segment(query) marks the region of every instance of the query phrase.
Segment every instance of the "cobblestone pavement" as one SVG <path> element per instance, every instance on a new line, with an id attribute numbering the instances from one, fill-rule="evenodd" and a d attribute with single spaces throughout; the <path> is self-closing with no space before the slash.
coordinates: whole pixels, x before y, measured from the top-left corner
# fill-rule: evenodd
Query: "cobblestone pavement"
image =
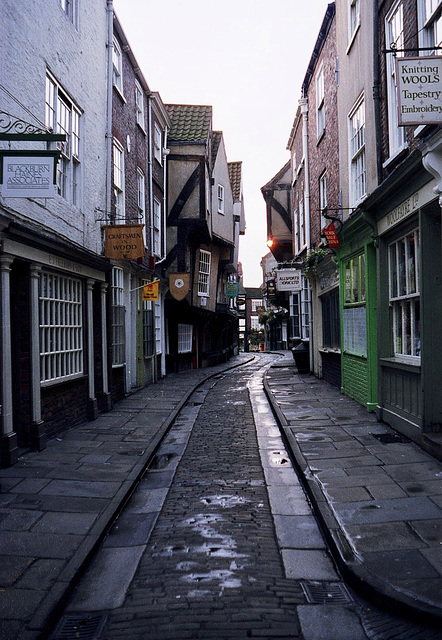
<path id="1" fill-rule="evenodd" d="M 249 637 L 302 638 L 295 604 L 306 602 L 299 582 L 286 579 L 276 540 L 263 471 L 260 460 L 254 422 L 245 379 L 249 373 L 243 369 L 220 379 L 201 407 L 183 457 L 175 472 L 175 477 L 123 605 L 111 612 L 103 636 L 108 640 L 121 638 L 162 640 L 168 638 L 245 638 Z M 157 488 L 168 481 L 169 470 L 147 474 L 145 482 Z M 173 452 L 173 443 L 169 442 L 168 451 Z M 173 467 L 173 457 L 167 467 Z"/>

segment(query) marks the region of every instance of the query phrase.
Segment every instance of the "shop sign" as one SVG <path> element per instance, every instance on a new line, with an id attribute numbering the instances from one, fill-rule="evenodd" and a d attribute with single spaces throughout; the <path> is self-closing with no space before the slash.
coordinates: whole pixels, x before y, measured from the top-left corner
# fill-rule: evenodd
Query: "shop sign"
<path id="1" fill-rule="evenodd" d="M 143 234 L 143 224 L 135 224 L 131 225 L 107 225 L 104 227 L 105 231 L 105 254 L 107 258 L 118 260 L 131 259 L 136 259 L 144 257 L 145 253 L 145 248 Z"/>
<path id="2" fill-rule="evenodd" d="M 0 170 L 1 195 L 5 197 L 22 198 L 53 198 L 57 195 L 56 171 L 58 151 L 40 152 L 8 151 L 2 151 L 0 155 L 1 159 Z"/>
<path id="3" fill-rule="evenodd" d="M 300 269 L 283 269 L 277 271 L 277 287 L 278 291 L 300 291 L 302 288 L 302 278 Z"/>
<path id="4" fill-rule="evenodd" d="M 190 273 L 173 273 L 169 275 L 169 289 L 171 294 L 176 300 L 180 301 L 184 299 L 190 290 Z"/>
<path id="5" fill-rule="evenodd" d="M 399 126 L 437 124 L 442 123 L 442 56 L 430 56 L 432 57 L 396 58 L 396 68 Z"/>
<path id="6" fill-rule="evenodd" d="M 432 200 L 436 197 L 433 190 L 434 182 L 430 182 L 421 189 L 413 194 L 384 216 L 378 223 L 378 233 L 381 235 L 387 232 L 392 228 L 406 219 L 423 206 Z"/>
<path id="7" fill-rule="evenodd" d="M 238 296 L 238 283 L 236 282 L 227 282 L 226 286 L 226 290 L 227 298 L 234 298 Z"/>
<path id="8" fill-rule="evenodd" d="M 159 280 L 157 280 L 148 283 L 143 286 L 142 295 L 142 301 L 157 301 L 159 298 Z"/>
<path id="9" fill-rule="evenodd" d="M 275 297 L 277 292 L 276 285 L 276 283 L 274 279 L 267 281 L 266 286 L 266 295 L 268 298 Z"/>
<path id="10" fill-rule="evenodd" d="M 339 239 L 333 222 L 330 222 L 330 224 L 322 230 L 327 242 L 329 248 L 336 248 L 340 246 Z"/>

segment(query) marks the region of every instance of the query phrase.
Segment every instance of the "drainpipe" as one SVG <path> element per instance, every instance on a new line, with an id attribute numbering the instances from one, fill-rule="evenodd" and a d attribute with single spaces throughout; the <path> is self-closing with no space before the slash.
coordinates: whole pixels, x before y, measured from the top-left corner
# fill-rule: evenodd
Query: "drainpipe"
<path id="1" fill-rule="evenodd" d="M 379 186 L 381 179 L 383 170 L 382 165 L 381 142 L 382 144 L 380 117 L 380 94 L 381 90 L 380 81 L 379 42 L 378 0 L 373 0 L 373 90 L 374 112 L 375 138 L 377 162 L 377 183 Z"/>
<path id="2" fill-rule="evenodd" d="M 304 209 L 306 225 L 306 238 L 307 252 L 311 247 L 310 203 L 309 167 L 308 129 L 308 100 L 304 93 L 299 102 L 301 108 L 302 120 L 302 133 L 303 145 L 304 167 L 305 178 L 304 195 Z M 312 311 L 311 288 L 310 289 L 310 300 L 308 304 L 309 310 L 309 348 L 310 370 L 314 371 L 313 354 L 313 322 Z"/>
<path id="3" fill-rule="evenodd" d="M 108 31 L 107 44 L 108 63 L 107 94 L 107 114 L 106 137 L 106 205 L 106 217 L 111 213 L 111 195 L 112 187 L 111 180 L 112 158 L 112 109 L 113 87 L 113 4 L 113 0 L 107 0 L 107 4 L 106 8 L 107 14 L 107 27 Z"/>
<path id="4" fill-rule="evenodd" d="M 168 130 L 166 126 L 164 134 L 164 147 L 162 151 L 163 155 L 164 168 L 163 171 L 163 218 L 162 222 L 163 226 L 163 231 L 162 235 L 163 239 L 163 249 L 164 253 L 162 258 L 155 263 L 160 264 L 166 259 L 167 255 L 166 233 L 167 205 L 167 157 L 171 151 L 167 147 L 167 142 Z"/>
<path id="5" fill-rule="evenodd" d="M 152 257 L 154 254 L 154 246 L 153 229 L 152 218 L 154 209 L 153 206 L 154 202 L 153 191 L 153 175 L 152 148 L 152 97 L 150 93 L 148 96 L 148 152 L 149 182 L 149 212 L 147 221 L 148 223 L 148 229 L 146 229 L 146 238 L 149 238 L 150 247 Z"/>

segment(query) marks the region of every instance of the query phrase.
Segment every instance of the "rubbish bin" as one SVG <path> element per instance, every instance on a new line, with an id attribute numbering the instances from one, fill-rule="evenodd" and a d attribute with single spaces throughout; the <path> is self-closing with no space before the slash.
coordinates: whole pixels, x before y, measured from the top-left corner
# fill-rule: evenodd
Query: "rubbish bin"
<path id="1" fill-rule="evenodd" d="M 299 373 L 310 373 L 309 358 L 309 351 L 308 346 L 303 342 L 301 342 L 291 349 L 293 357 Z"/>

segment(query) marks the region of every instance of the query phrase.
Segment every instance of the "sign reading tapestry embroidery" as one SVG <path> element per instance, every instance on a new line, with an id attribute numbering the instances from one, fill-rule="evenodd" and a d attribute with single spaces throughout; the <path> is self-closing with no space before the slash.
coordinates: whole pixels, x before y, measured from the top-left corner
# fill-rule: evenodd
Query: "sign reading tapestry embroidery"
<path id="1" fill-rule="evenodd" d="M 432 56 L 419 58 L 396 58 L 396 67 L 399 126 L 414 125 L 437 124 L 442 123 L 442 56 Z"/>
<path id="2" fill-rule="evenodd" d="M 144 257 L 145 251 L 143 232 L 144 224 L 134 224 L 132 225 L 108 225 L 104 227 L 106 243 L 105 254 L 107 258 L 119 260 L 126 259 L 135 259 Z"/>
<path id="3" fill-rule="evenodd" d="M 301 271 L 298 269 L 283 269 L 278 271 L 277 272 L 277 287 L 278 291 L 300 291 L 302 288 L 302 284 Z"/>
<path id="4" fill-rule="evenodd" d="M 26 155 L 26 152 L 21 152 L 21 155 L 7 155 L 3 152 L 2 162 L 1 193 L 3 197 L 26 198 L 54 198 L 57 192 L 57 187 L 55 183 L 55 172 L 57 152 L 49 154 L 42 153 L 39 155 Z"/>

